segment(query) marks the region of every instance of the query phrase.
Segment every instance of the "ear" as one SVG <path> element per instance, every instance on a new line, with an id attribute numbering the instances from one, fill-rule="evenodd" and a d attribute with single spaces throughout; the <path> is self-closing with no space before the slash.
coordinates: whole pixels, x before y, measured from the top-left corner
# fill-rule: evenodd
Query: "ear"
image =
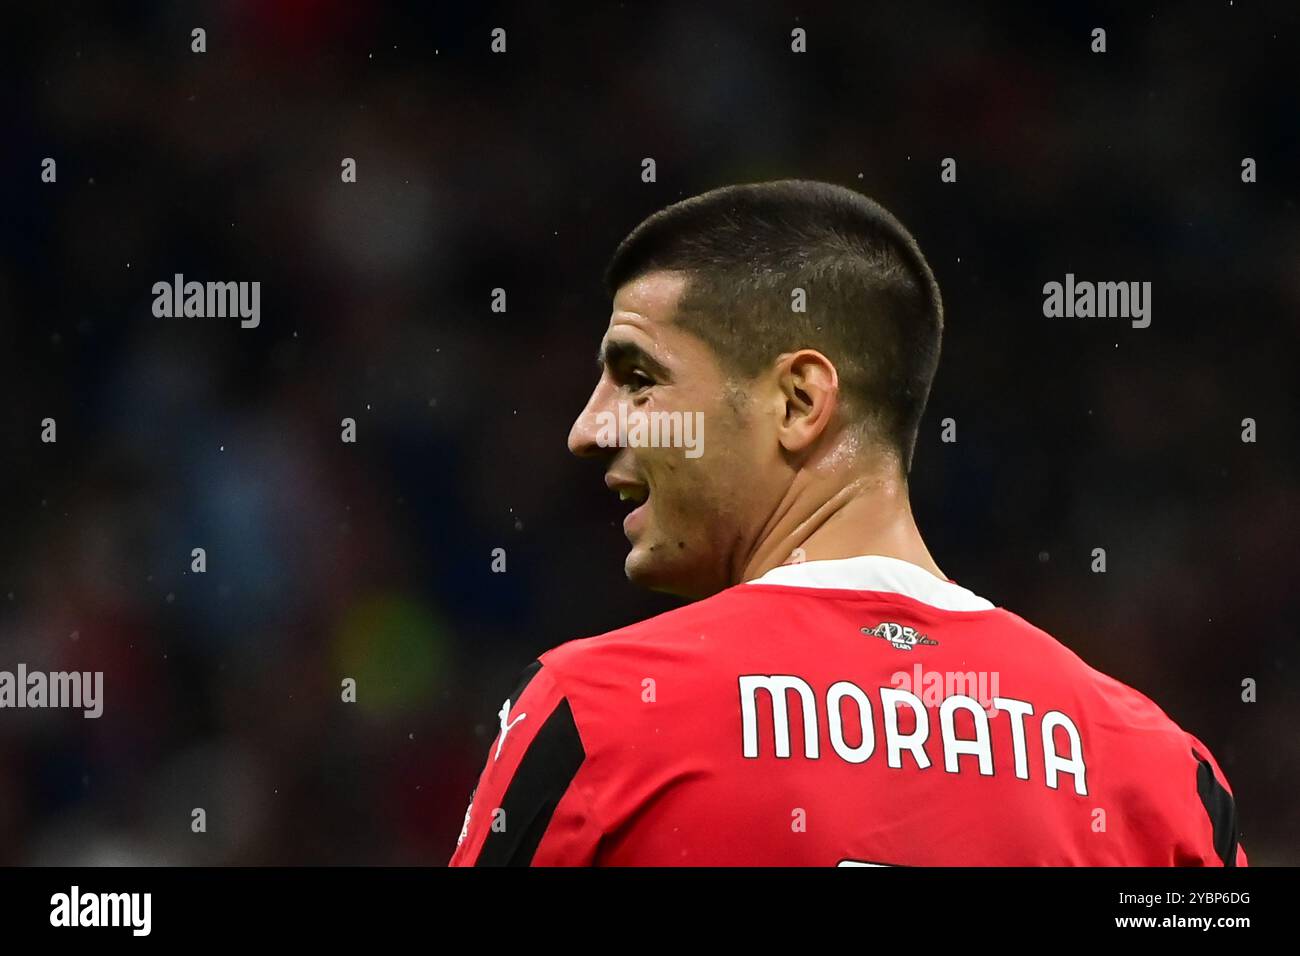
<path id="1" fill-rule="evenodd" d="M 839 404 L 838 373 L 828 357 L 815 350 L 805 349 L 797 352 L 781 355 L 776 364 L 777 384 L 784 404 L 782 417 L 778 427 L 779 441 L 788 452 L 800 453 L 811 447 L 831 424 Z"/>

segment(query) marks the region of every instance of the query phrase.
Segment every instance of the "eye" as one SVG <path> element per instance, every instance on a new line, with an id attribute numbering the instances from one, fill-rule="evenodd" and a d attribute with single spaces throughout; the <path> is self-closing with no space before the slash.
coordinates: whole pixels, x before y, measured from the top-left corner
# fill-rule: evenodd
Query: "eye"
<path id="1" fill-rule="evenodd" d="M 632 370 L 627 377 L 627 382 L 632 391 L 640 391 L 655 384 L 653 380 L 644 373 L 638 370 Z"/>

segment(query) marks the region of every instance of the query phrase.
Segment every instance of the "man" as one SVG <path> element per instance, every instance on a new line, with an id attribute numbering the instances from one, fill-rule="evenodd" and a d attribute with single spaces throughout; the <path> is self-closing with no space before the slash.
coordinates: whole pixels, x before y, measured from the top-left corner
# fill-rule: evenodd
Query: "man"
<path id="1" fill-rule="evenodd" d="M 628 502 L 626 574 L 640 585 L 701 600 L 642 623 L 552 649 L 531 666 L 498 714 L 500 726 L 467 813 L 452 865 L 1245 865 L 1231 792 L 1210 751 L 1141 694 L 1091 668 L 1047 634 L 946 578 L 927 549 L 910 512 L 906 478 L 939 354 L 943 310 L 933 275 L 911 235 L 883 208 L 850 190 L 816 182 L 787 181 L 722 188 L 673 205 L 644 220 L 618 247 L 606 276 L 614 307 L 600 350 L 600 379 L 568 438 L 573 453 L 603 460 L 606 486 Z M 658 415 L 660 421 L 702 421 L 695 456 L 660 439 L 680 432 L 637 425 Z"/>

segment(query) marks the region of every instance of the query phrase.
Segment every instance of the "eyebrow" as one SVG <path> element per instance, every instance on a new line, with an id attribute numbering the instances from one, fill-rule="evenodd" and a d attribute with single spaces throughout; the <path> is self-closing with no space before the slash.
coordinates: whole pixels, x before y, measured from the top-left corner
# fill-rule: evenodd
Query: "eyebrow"
<path id="1" fill-rule="evenodd" d="M 663 378 L 669 377 L 668 369 L 636 343 L 616 340 L 604 344 L 596 356 L 596 363 L 599 369 L 603 370 L 607 367 L 611 369 L 624 364 L 641 365 L 646 371 Z"/>

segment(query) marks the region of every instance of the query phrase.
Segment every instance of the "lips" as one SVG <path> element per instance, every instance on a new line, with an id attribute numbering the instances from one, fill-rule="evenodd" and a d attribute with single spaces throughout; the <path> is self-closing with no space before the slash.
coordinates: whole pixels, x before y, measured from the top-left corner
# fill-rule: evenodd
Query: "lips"
<path id="1" fill-rule="evenodd" d="M 641 486 L 627 486 L 616 489 L 619 496 L 620 501 L 626 502 L 630 501 L 636 504 L 642 504 L 648 497 L 648 488 Z"/>
<path id="2" fill-rule="evenodd" d="M 618 494 L 620 501 L 632 504 L 634 509 L 624 518 L 623 527 L 626 535 L 630 536 L 643 526 L 648 508 L 649 490 L 647 485 L 630 479 L 612 475 L 606 475 L 605 481 L 608 488 Z"/>

